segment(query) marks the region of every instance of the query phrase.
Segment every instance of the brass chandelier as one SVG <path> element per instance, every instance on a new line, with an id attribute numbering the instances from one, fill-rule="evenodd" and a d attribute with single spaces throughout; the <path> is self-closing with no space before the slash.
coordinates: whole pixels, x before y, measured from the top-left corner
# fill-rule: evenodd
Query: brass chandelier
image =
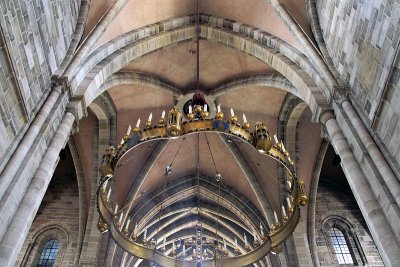
<path id="1" fill-rule="evenodd" d="M 117 147 L 110 146 L 103 157 L 100 172 L 102 177 L 97 190 L 97 207 L 100 216 L 98 226 L 101 233 L 109 231 L 118 246 L 134 256 L 151 261 L 163 266 L 244 266 L 255 262 L 270 252 L 277 253 L 282 251 L 282 242 L 293 233 L 299 218 L 299 207 L 307 204 L 308 200 L 305 190 L 304 181 L 298 178 L 296 174 L 294 163 L 284 145 L 274 134 L 272 139 L 267 128 L 262 122 L 257 122 L 252 129 L 244 113 L 241 125 L 231 107 L 230 116 L 227 120 L 219 105 L 209 105 L 199 89 L 199 17 L 197 0 L 197 21 L 196 25 L 197 37 L 197 78 L 196 91 L 191 99 L 181 109 L 174 107 L 167 113 L 163 111 L 158 121 L 154 124 L 152 112 L 142 129 L 140 118 L 133 129 L 129 124 L 128 130 Z M 133 222 L 130 213 L 141 195 L 128 200 L 123 206 L 119 207 L 115 199 L 115 176 L 121 160 L 128 152 L 141 145 L 153 140 L 176 139 L 192 134 L 211 132 L 236 138 L 254 147 L 254 153 L 259 153 L 277 162 L 287 173 L 286 189 L 287 195 L 285 203 L 281 207 L 280 216 L 273 210 L 274 223 L 269 225 L 266 221 L 261 223 L 257 233 L 253 232 L 253 249 L 249 246 L 246 235 L 243 236 L 244 242 L 244 252 L 239 252 L 237 240 L 229 246 L 234 248 L 232 254 L 227 247 L 226 240 L 218 238 L 212 242 L 204 237 L 201 223 L 195 224 L 195 235 L 181 242 L 171 241 L 167 247 L 165 235 L 162 240 L 147 240 L 147 228 L 139 229 L 138 224 Z M 165 175 L 166 181 L 172 170 L 172 163 L 165 168 Z M 216 170 L 215 181 L 220 185 L 222 177 Z M 160 214 L 163 212 L 161 204 Z M 211 118 L 210 113 L 215 114 Z"/>
<path id="2" fill-rule="evenodd" d="M 201 261 L 203 266 L 225 266 L 229 264 L 233 266 L 243 266 L 254 262 L 269 252 L 279 253 L 282 249 L 281 244 L 294 230 L 297 224 L 299 216 L 299 206 L 307 204 L 308 198 L 305 192 L 304 181 L 298 178 L 296 174 L 293 161 L 282 143 L 274 136 L 274 145 L 266 127 L 262 122 L 257 122 L 251 132 L 250 125 L 244 115 L 244 123 L 240 125 L 232 109 L 230 120 L 224 120 L 224 116 L 218 105 L 216 116 L 208 119 L 208 112 L 205 106 L 195 105 L 185 117 L 182 112 L 175 107 L 170 110 L 165 118 L 163 113 L 157 124 L 153 125 L 150 116 L 143 129 L 139 129 L 140 119 L 133 129 L 129 127 L 127 132 L 116 149 L 110 146 L 104 155 L 102 164 L 100 168 L 102 179 L 97 190 L 97 202 L 100 219 L 98 225 L 100 232 L 110 231 L 116 243 L 125 250 L 135 256 L 156 262 L 162 266 L 191 266 L 192 261 L 186 261 L 180 257 L 172 257 L 163 254 L 163 250 L 156 250 L 156 244 L 150 242 L 144 245 L 142 240 L 137 239 L 139 230 L 136 226 L 130 225 L 131 220 L 127 216 L 135 199 L 130 200 L 126 205 L 120 208 L 110 199 L 115 171 L 121 158 L 130 150 L 148 141 L 161 139 L 176 138 L 195 133 L 206 132 L 214 132 L 226 135 L 234 136 L 253 146 L 256 151 L 274 160 L 287 170 L 287 186 L 288 196 L 286 200 L 286 205 L 282 205 L 281 217 L 274 211 L 275 224 L 269 225 L 269 229 L 260 228 L 261 241 L 256 239 L 253 245 L 257 248 L 245 254 L 232 257 L 223 257 L 227 254 L 225 243 L 223 248 L 217 246 L 213 256 Z M 167 166 L 166 175 L 172 170 Z M 216 175 L 217 182 L 221 178 Z"/>

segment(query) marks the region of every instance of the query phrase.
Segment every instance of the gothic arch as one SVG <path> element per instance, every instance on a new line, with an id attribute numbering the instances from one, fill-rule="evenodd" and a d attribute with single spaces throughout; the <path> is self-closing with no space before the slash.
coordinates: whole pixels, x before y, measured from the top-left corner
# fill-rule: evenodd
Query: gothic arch
<path id="1" fill-rule="evenodd" d="M 99 239 L 98 246 L 98 251 L 102 243 L 100 238 L 106 239 L 108 236 L 101 236 L 99 237 L 96 229 L 96 225 L 98 220 L 98 215 L 96 211 L 95 202 L 97 186 L 99 178 L 98 175 L 98 166 L 100 166 L 101 159 L 105 149 L 109 146 L 110 142 L 115 142 L 116 138 L 116 111 L 112 101 L 107 92 L 105 92 L 93 101 L 89 107 L 98 121 L 96 129 L 94 133 L 94 140 L 95 144 L 93 152 L 93 167 L 95 170 L 92 177 L 88 177 L 91 181 L 91 189 L 88 193 L 89 201 L 88 214 L 84 237 L 83 238 L 83 243 L 82 249 L 84 252 L 91 249 L 89 240 Z M 96 264 L 89 259 L 81 258 L 81 262 L 84 262 L 88 264 Z"/>
<path id="2" fill-rule="evenodd" d="M 329 235 L 329 229 L 335 228 L 342 232 L 345 239 L 355 265 L 364 265 L 368 262 L 363 251 L 355 229 L 355 224 L 350 221 L 352 219 L 337 215 L 333 212 L 328 212 L 324 217 L 322 221 L 322 231 L 327 241 L 329 250 L 330 250 L 333 259 L 337 262 L 334 251 L 333 246 L 331 239 Z"/>
<path id="3" fill-rule="evenodd" d="M 172 44 L 174 44 L 194 38 L 194 27 L 181 22 L 180 27 L 168 30 L 169 31 L 156 34 L 152 35 L 141 42 L 134 42 L 142 37 L 140 34 L 144 29 L 132 32 L 123 37 L 119 37 L 107 44 L 99 48 L 97 55 L 95 52 L 89 57 L 87 61 L 77 73 L 76 77 L 72 81 L 72 89 L 74 96 L 83 95 L 85 100 L 85 104 L 88 104 L 99 95 L 100 91 L 98 89 L 111 75 L 128 63 L 142 56 Z M 267 41 L 262 39 L 271 38 L 265 34 L 258 38 L 251 39 L 229 29 L 219 29 L 211 25 L 202 25 L 201 37 L 207 40 L 234 48 L 257 58 L 270 65 L 282 73 L 297 88 L 299 92 L 298 96 L 309 105 L 315 116 L 319 115 L 320 111 L 328 106 L 329 93 L 326 86 L 306 60 L 300 54 L 293 58 L 296 53 L 292 51 L 286 57 L 284 52 L 290 50 L 286 47 L 280 53 L 276 53 L 282 42 L 275 46 L 277 47 L 270 48 Z M 107 45 L 110 46 L 110 54 L 103 55 L 102 51 L 107 51 Z M 294 63 L 292 60 L 298 61 L 300 66 Z M 320 88 L 313 82 L 317 81 Z M 169 25 L 164 25 L 167 30 Z"/>
<path id="4" fill-rule="evenodd" d="M 85 187 L 85 178 L 82 167 L 81 161 L 79 158 L 79 154 L 74 141 L 72 137 L 68 140 L 68 144 L 72 158 L 75 169 L 78 190 L 79 200 L 79 223 L 77 249 L 75 263 L 78 261 L 83 243 L 85 227 L 87 219 L 87 215 L 89 207 L 87 207 L 86 200 L 88 196 Z"/>
<path id="5" fill-rule="evenodd" d="M 38 262 L 45 245 L 50 239 L 55 239 L 60 241 L 60 245 L 56 260 L 56 264 L 61 265 L 65 251 L 69 243 L 69 230 L 64 226 L 60 224 L 51 224 L 45 226 L 40 229 L 33 235 L 32 242 L 29 244 L 23 259 L 21 266 L 32 266 L 37 265 Z"/>
<path id="6" fill-rule="evenodd" d="M 329 143 L 329 142 L 324 138 L 319 150 L 311 179 L 310 191 L 309 196 L 309 204 L 308 221 L 307 228 L 309 244 L 312 259 L 315 266 L 318 267 L 320 266 L 318 256 L 316 250 L 316 246 L 317 246 L 315 237 L 316 225 L 316 220 L 315 216 L 316 208 L 316 202 L 318 186 L 322 166 Z"/>

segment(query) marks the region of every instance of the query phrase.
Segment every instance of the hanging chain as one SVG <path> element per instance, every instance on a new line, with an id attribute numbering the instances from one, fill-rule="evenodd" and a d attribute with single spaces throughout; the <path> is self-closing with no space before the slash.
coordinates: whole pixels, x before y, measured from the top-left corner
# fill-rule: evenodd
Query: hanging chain
<path id="1" fill-rule="evenodd" d="M 160 228 L 160 223 L 163 213 L 163 204 L 165 196 L 166 186 L 167 186 L 168 176 L 172 171 L 172 166 L 175 161 L 180 150 L 182 146 L 183 141 L 181 141 L 179 146 L 170 164 L 166 167 L 165 172 L 165 177 L 162 195 L 162 199 L 161 201 L 159 215 L 158 220 L 158 224 L 156 233 L 155 237 L 156 236 L 154 252 L 156 251 L 156 249 L 158 241 L 158 235 Z"/>

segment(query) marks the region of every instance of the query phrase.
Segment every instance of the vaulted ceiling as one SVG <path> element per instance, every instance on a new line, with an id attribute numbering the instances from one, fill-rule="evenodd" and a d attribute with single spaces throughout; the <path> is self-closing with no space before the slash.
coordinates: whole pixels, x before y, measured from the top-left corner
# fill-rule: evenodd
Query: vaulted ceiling
<path id="1" fill-rule="evenodd" d="M 251 206 L 249 219 L 253 225 L 259 225 L 254 220 L 266 216 L 267 208 L 279 210 L 280 175 L 276 162 L 267 159 L 246 144 L 235 139 L 229 140 L 219 134 L 203 133 L 168 141 L 154 141 L 142 145 L 132 151 L 122 160 L 123 164 L 117 169 L 117 199 L 121 204 L 131 192 L 144 192 L 139 201 L 149 213 L 161 200 L 147 201 L 163 188 L 165 180 L 164 173 L 165 167 L 169 164 L 180 145 L 181 149 L 177 156 L 169 182 L 183 183 L 181 191 L 196 188 L 196 179 L 202 179 L 204 193 L 200 195 L 177 195 L 178 204 L 172 203 L 165 208 L 169 213 L 182 208 L 181 215 L 200 203 L 207 212 L 201 215 L 204 225 L 208 221 L 215 222 L 216 203 L 206 192 L 216 192 L 214 177 L 215 171 L 211 158 L 212 153 L 227 190 L 223 196 L 237 206 L 247 203 Z M 163 47 L 163 48 L 129 62 L 118 71 L 122 75 L 140 75 L 148 81 L 155 80 L 166 84 L 175 90 L 163 90 L 148 83 L 114 84 L 105 94 L 109 96 L 116 111 L 116 139 L 120 140 L 130 123 L 133 127 L 139 117 L 144 122 L 151 111 L 156 122 L 162 111 L 167 110 L 194 91 L 196 75 L 196 56 L 190 52 L 195 46 L 194 40 Z M 280 117 L 285 110 L 289 109 L 288 116 L 296 109 L 287 103 L 288 93 L 272 86 L 258 86 L 242 84 L 236 89 L 213 96 L 214 90 L 238 79 L 260 75 L 281 75 L 275 68 L 248 54 L 233 48 L 202 39 L 200 43 L 200 85 L 205 95 L 221 104 L 224 112 L 228 114 L 231 107 L 237 112 L 239 119 L 244 112 L 252 126 L 258 121 L 264 121 L 272 135 L 277 132 L 283 133 L 280 123 Z M 301 44 L 267 0 L 246 1 L 242 0 L 199 0 L 199 9 L 200 13 L 222 19 L 229 19 L 265 32 L 284 41 L 287 45 L 301 54 L 304 49 Z M 196 13 L 196 0 L 152 0 L 146 1 L 128 0 L 120 11 L 97 40 L 95 49 L 121 35 L 142 27 L 170 19 L 181 17 Z M 303 108 L 298 112 L 294 130 L 290 133 L 298 143 L 291 152 L 296 161 L 299 176 L 305 180 L 308 188 L 320 143 L 319 125 L 311 123 L 311 109 Z M 84 34 L 85 38 L 94 31 L 105 15 L 119 1 L 105 0 L 93 0 Z M 308 36 L 311 36 L 308 21 L 305 1 L 291 0 L 280 1 Z M 224 228 L 227 236 L 236 236 L 232 231 L 237 231 L 241 237 L 243 229 L 250 232 L 253 227 L 235 216 L 234 212 L 225 209 L 227 218 L 220 220 L 227 220 Z M 171 232 L 168 236 L 174 239 L 181 238 L 187 234 L 188 223 L 199 218 L 198 211 L 177 218 L 173 222 L 175 227 L 186 225 L 180 232 Z M 135 207 L 134 212 L 141 228 L 156 220 L 155 216 L 146 217 L 146 212 L 140 214 Z M 86 137 L 80 132 L 76 138 L 81 145 L 85 144 Z M 85 169 L 92 169 L 93 161 L 87 160 L 83 162 Z M 92 123 L 87 118 L 80 122 L 83 127 Z M 171 185 L 170 197 L 176 193 Z M 207 143 L 211 146 L 211 153 Z"/>

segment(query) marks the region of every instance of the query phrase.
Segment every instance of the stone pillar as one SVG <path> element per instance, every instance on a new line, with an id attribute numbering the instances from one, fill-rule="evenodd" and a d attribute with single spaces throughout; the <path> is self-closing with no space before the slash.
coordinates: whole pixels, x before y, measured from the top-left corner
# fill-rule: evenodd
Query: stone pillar
<path id="1" fill-rule="evenodd" d="M 395 174 L 386 161 L 381 152 L 369 133 L 367 129 L 355 110 L 348 97 L 349 88 L 345 86 L 335 87 L 333 98 L 335 101 L 334 106 L 337 118 L 340 118 L 342 123 L 339 126 L 352 147 L 352 152 L 369 184 L 373 194 L 393 231 L 399 244 L 400 242 L 400 211 L 400 184 Z"/>
<path id="2" fill-rule="evenodd" d="M 372 159 L 377 169 L 381 175 L 393 197 L 397 204 L 397 209 L 400 204 L 400 182 L 396 177 L 392 170 L 384 158 L 376 144 L 368 132 L 363 123 L 356 112 L 350 101 L 346 100 L 342 102 L 342 106 L 345 112 L 352 124 Z"/>
<path id="3" fill-rule="evenodd" d="M 400 266 L 400 247 L 390 226 L 387 221 L 385 216 L 381 209 L 372 192 L 368 182 L 364 176 L 341 130 L 340 129 L 332 111 L 326 111 L 321 114 L 320 121 L 325 126 L 332 145 L 341 158 L 341 165 L 352 191 L 376 244 L 378 247 L 386 266 Z"/>
<path id="4" fill-rule="evenodd" d="M 59 99 L 62 91 L 62 85 L 56 84 L 38 113 L 18 146 L 2 172 L 0 175 L 0 214 L 2 215 L 0 219 L 0 238 L 3 236 L 19 203 L 23 196 L 23 193 L 26 189 L 30 181 L 27 176 L 31 177 L 32 169 L 38 166 L 39 162 L 30 159 L 34 157 L 32 154 L 36 144 L 41 142 L 36 139 L 40 134 L 47 119 L 52 116 L 51 112 Z M 21 167 L 21 163 L 29 167 L 25 171 Z"/>
<path id="5" fill-rule="evenodd" d="M 20 203 L 0 243 L 0 266 L 13 266 L 15 261 L 22 246 L 38 209 L 41 203 L 48 186 L 58 162 L 59 158 L 59 153 L 66 143 L 70 135 L 75 119 L 75 115 L 70 112 L 66 112 L 36 172 L 33 177 L 31 182 Z"/>
<path id="6" fill-rule="evenodd" d="M 53 107 L 57 101 L 61 92 L 58 90 L 52 90 L 39 112 L 30 126 L 24 137 L 19 145 L 8 162 L 6 166 L 0 176 L 0 197 L 2 197 L 7 188 L 18 169 L 20 165 L 21 161 L 25 156 L 29 150 L 41 128 Z"/>

